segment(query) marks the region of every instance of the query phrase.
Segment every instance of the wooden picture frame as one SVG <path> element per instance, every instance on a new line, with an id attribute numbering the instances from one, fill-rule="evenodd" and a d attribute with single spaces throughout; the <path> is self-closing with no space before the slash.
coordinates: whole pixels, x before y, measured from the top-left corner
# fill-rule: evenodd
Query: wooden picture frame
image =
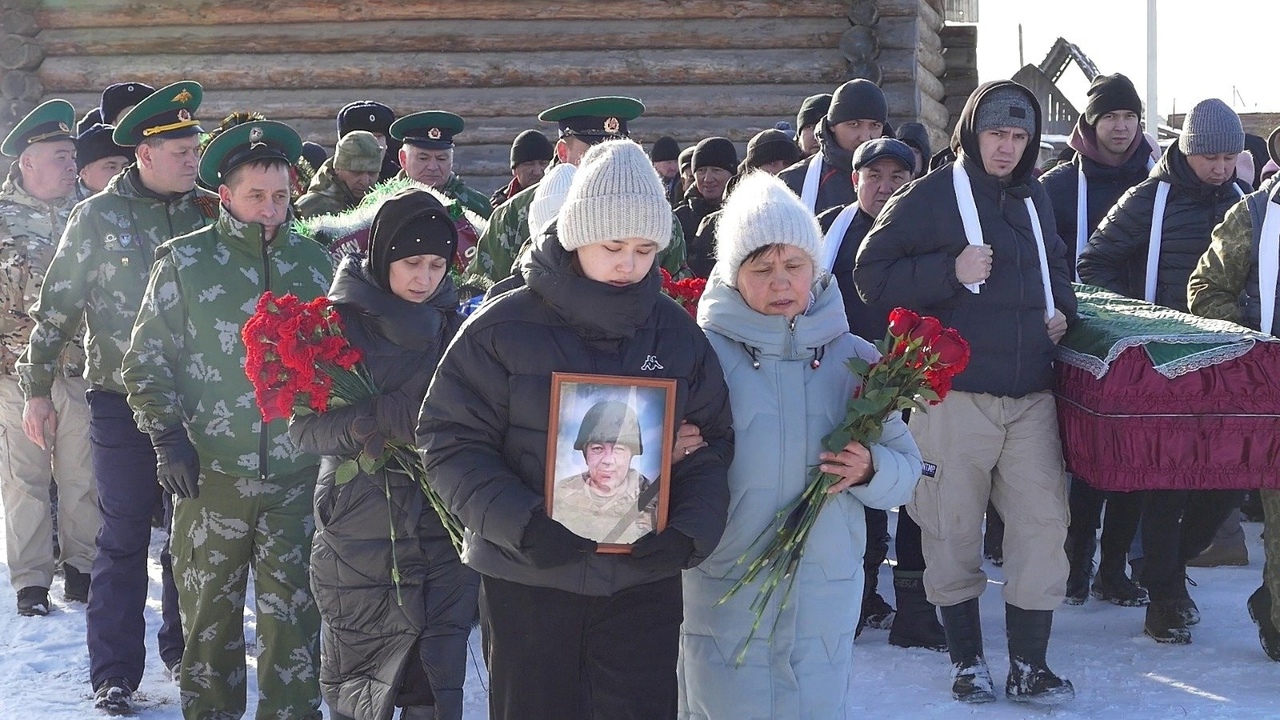
<path id="1" fill-rule="evenodd" d="M 676 430 L 675 421 L 676 379 L 558 373 L 552 375 L 545 486 L 545 504 L 547 515 L 581 536 L 597 541 L 600 553 L 629 553 L 635 540 L 651 531 L 659 532 L 666 527 L 670 495 L 671 457 Z"/>

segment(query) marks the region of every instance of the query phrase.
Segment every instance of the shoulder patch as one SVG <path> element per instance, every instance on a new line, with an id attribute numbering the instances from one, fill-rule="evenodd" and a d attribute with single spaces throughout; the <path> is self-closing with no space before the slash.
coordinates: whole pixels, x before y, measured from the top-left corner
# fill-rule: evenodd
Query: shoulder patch
<path id="1" fill-rule="evenodd" d="M 220 200 L 218 196 L 214 195 L 197 194 L 194 200 L 196 205 L 204 216 L 210 219 L 215 219 L 219 216 Z"/>

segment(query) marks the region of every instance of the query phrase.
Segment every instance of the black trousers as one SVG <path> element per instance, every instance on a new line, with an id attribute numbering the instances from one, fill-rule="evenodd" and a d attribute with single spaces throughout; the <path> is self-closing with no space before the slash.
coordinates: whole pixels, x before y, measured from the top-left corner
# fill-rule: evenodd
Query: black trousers
<path id="1" fill-rule="evenodd" d="M 680 626 L 683 619 L 681 580 L 678 576 L 627 589 L 607 597 L 585 596 L 554 589 L 529 586 L 482 575 L 480 595 L 481 620 L 484 625 L 490 676 L 489 718 L 496 720 L 562 719 L 567 720 L 661 720 L 676 717 L 677 699 L 676 669 Z"/>
<path id="2" fill-rule="evenodd" d="M 1109 492 L 1095 489 L 1082 479 L 1072 478 L 1069 497 L 1071 523 L 1069 527 L 1069 538 L 1078 534 L 1094 536 L 1101 526 L 1101 556 L 1099 571 L 1124 572 L 1125 561 L 1138 527 L 1144 501 L 1144 492 Z M 1103 517 L 1104 503 L 1106 509 Z"/>
<path id="3" fill-rule="evenodd" d="M 1188 491 L 1160 490 L 1145 492 L 1141 527 L 1144 557 L 1140 583 L 1147 588 L 1153 601 L 1171 599 L 1186 595 L 1185 578 L 1186 562 L 1204 551 L 1212 541 L 1218 527 L 1229 513 L 1240 504 L 1244 491 L 1226 490 L 1204 490 Z"/>

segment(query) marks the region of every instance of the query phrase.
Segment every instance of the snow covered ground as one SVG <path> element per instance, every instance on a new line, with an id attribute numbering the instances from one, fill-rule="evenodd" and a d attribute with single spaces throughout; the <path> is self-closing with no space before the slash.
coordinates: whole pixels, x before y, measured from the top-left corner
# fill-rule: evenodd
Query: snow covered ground
<path id="1" fill-rule="evenodd" d="M 1143 611 L 1091 601 L 1080 607 L 1063 607 L 1057 614 L 1049 664 L 1074 682 L 1078 695 L 1075 703 L 1052 710 L 1027 709 L 1005 701 L 973 709 L 949 700 L 946 655 L 923 650 L 902 650 L 888 645 L 886 631 L 867 630 L 857 643 L 857 668 L 851 685 L 849 718 L 950 718 L 970 716 L 999 720 L 1018 718 L 1273 718 L 1280 717 L 1280 663 L 1270 662 L 1259 647 L 1255 628 L 1246 614 L 1245 600 L 1260 582 L 1262 555 L 1259 524 L 1247 523 L 1251 564 L 1244 568 L 1191 569 L 1190 575 L 1200 585 L 1190 589 L 1204 616 L 1191 646 L 1159 646 L 1141 634 Z M 56 609 L 46 618 L 25 618 L 15 615 L 15 592 L 9 585 L 7 568 L 0 564 L 0 720 L 34 720 L 93 717 L 85 641 L 84 606 L 61 601 L 61 578 L 55 580 L 51 595 Z M 137 699 L 141 719 L 164 720 L 180 719 L 176 686 L 166 681 L 156 651 L 154 632 L 159 626 L 159 599 L 152 601 L 147 609 L 149 664 Z M 992 586 L 982 599 L 988 660 L 999 680 L 1007 668 L 999 568 L 988 568 Z M 468 720 L 485 718 L 487 678 L 478 655 L 478 632 L 473 637 L 467 686 Z M 159 565 L 151 563 L 152 597 L 158 599 Z M 252 717 L 255 689 L 251 658 L 248 717 Z M 883 566 L 880 586 L 890 587 L 889 567 Z M 252 611 L 246 621 L 248 634 L 254 631 Z M 156 533 L 153 551 L 162 538 Z"/>

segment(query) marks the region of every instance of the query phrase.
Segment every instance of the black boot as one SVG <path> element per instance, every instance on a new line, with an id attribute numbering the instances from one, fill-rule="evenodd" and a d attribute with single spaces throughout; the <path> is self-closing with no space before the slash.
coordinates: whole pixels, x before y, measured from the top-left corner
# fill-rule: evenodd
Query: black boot
<path id="1" fill-rule="evenodd" d="M 906 648 L 919 647 L 942 652 L 948 649 L 947 640 L 943 629 L 937 618 L 937 609 L 926 599 L 922 571 L 902 571 L 894 569 L 893 580 L 897 609 L 889 634 L 889 644 Z"/>
<path id="2" fill-rule="evenodd" d="M 1251 618 L 1258 626 L 1259 638 L 1261 645 L 1268 657 L 1275 661 L 1280 661 L 1280 630 L 1273 624 L 1271 615 L 1272 601 L 1267 585 L 1262 585 L 1249 598 L 1247 602 L 1248 611 Z M 899 599 L 900 609 L 902 604 Z"/>
<path id="3" fill-rule="evenodd" d="M 1096 541 L 1093 529 L 1083 527 L 1073 531 L 1069 531 L 1066 546 L 1066 552 L 1069 564 L 1069 571 L 1064 602 L 1069 605 L 1082 605 L 1088 597 L 1094 568 L 1093 558 L 1096 547 Z"/>
<path id="4" fill-rule="evenodd" d="M 1006 603 L 1006 626 L 1010 659 L 1010 669 L 1005 689 L 1006 697 L 1016 702 L 1040 705 L 1056 705 L 1074 699 L 1074 689 L 1070 681 L 1057 676 L 1047 667 L 1046 652 L 1052 626 L 1052 611 L 1025 610 Z"/>
<path id="5" fill-rule="evenodd" d="M 972 704 L 995 702 L 994 685 L 987 665 L 983 656 L 979 600 L 975 598 L 956 605 L 940 608 L 949 653 L 953 668 L 952 697 L 962 702 Z"/>
<path id="6" fill-rule="evenodd" d="M 1092 585 L 1091 594 L 1095 599 L 1107 601 L 1119 606 L 1132 607 L 1146 606 L 1149 602 L 1148 592 L 1137 584 L 1126 575 L 1124 557 L 1109 556 L 1104 549 L 1103 557 Z"/>

